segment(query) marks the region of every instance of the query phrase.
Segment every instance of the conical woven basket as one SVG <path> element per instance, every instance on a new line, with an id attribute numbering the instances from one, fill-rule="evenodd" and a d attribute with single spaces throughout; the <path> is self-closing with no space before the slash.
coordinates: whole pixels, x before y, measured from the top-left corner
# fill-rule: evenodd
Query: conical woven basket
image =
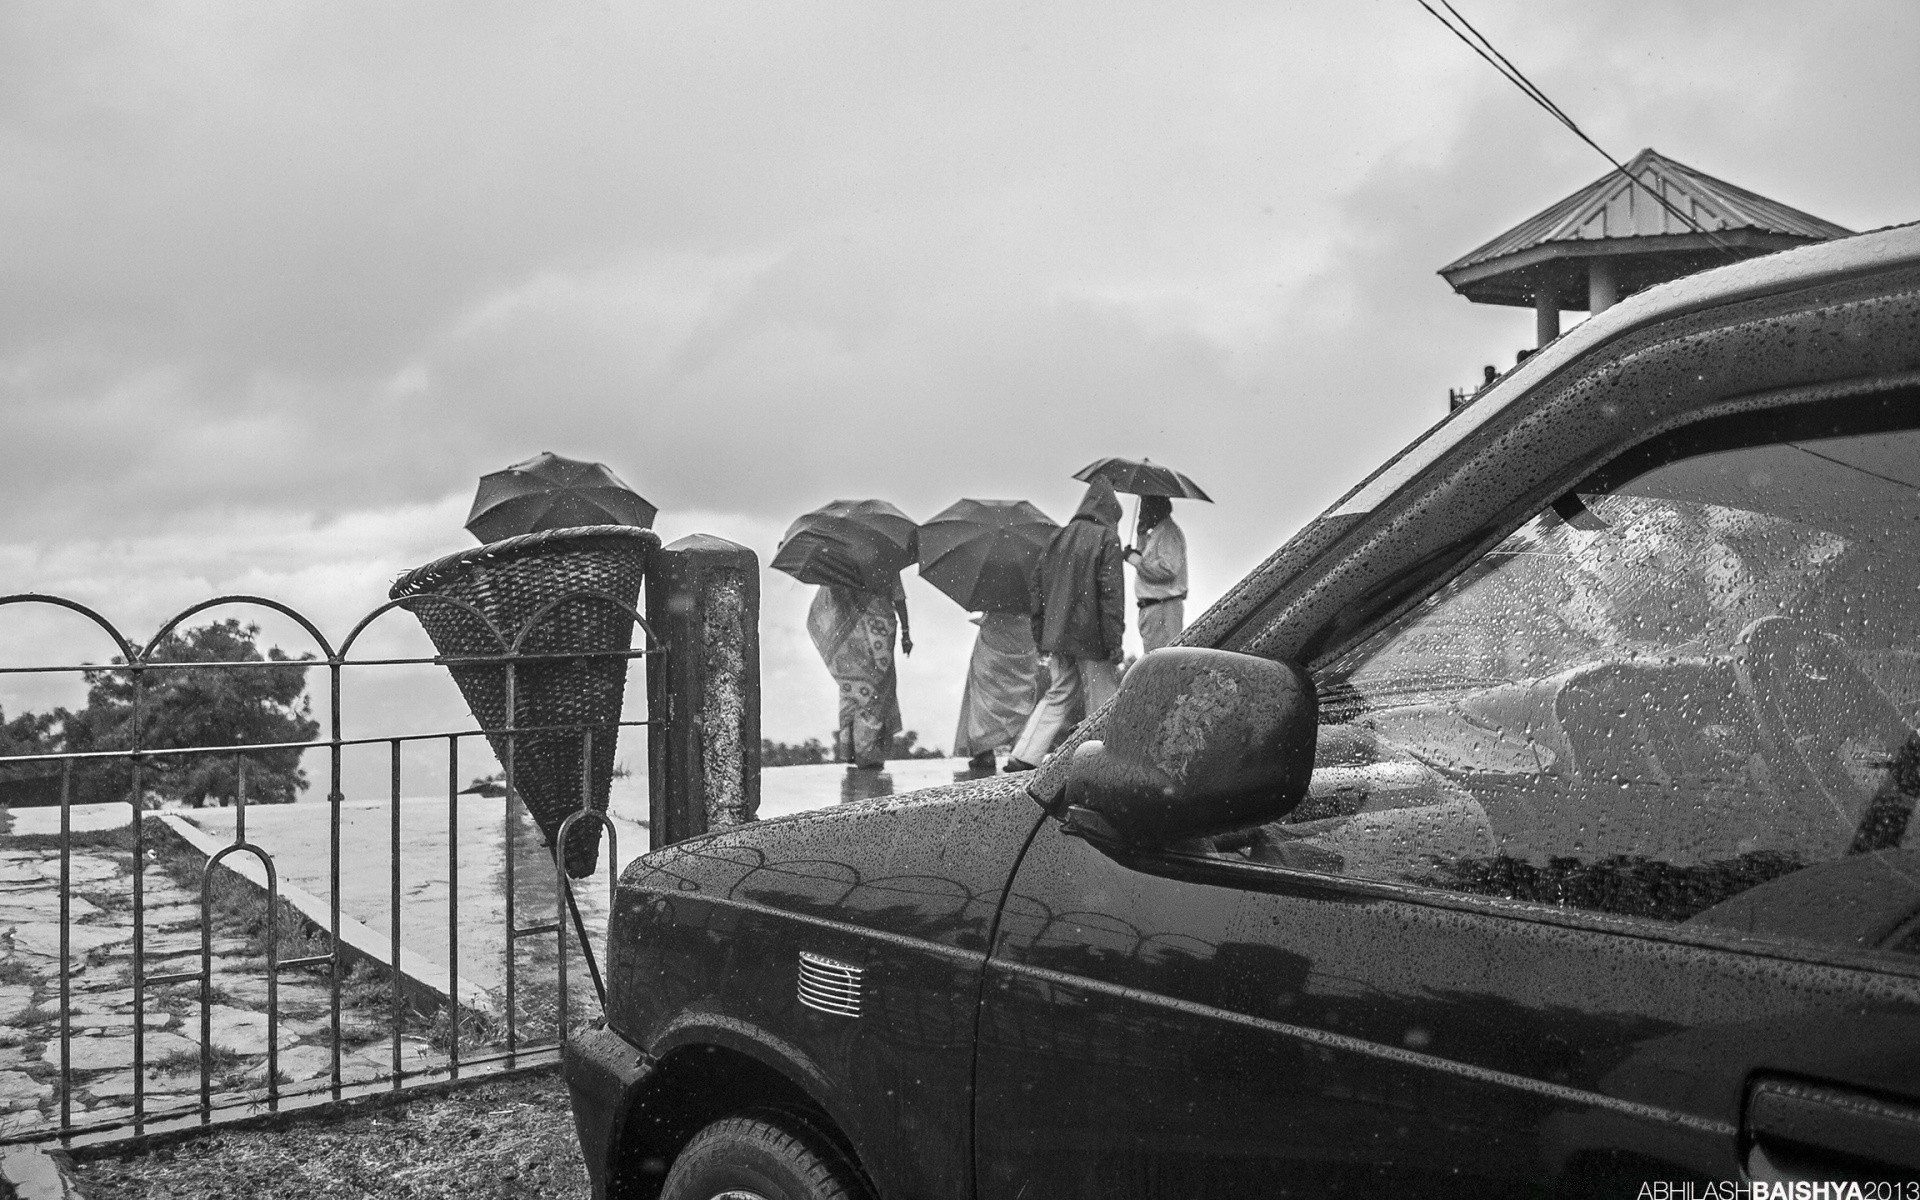
<path id="1" fill-rule="evenodd" d="M 650 530 L 624 526 L 588 526 L 509 538 L 440 559 L 405 574 L 389 593 L 418 618 L 442 658 L 498 658 L 517 646 L 520 657 L 630 651 L 642 579 L 659 538 Z M 508 712 L 509 667 L 503 662 L 448 664 L 449 670 L 499 759 L 509 762 L 507 730 L 514 729 L 510 781 L 552 848 L 564 818 L 583 808 L 606 811 L 629 659 L 608 653 L 603 657 L 533 657 L 512 666 L 513 706 Z M 582 820 L 570 832 L 563 859 L 573 877 L 591 876 L 596 868 L 600 825 Z M 583 790 L 582 761 L 591 731 L 590 787 Z"/>

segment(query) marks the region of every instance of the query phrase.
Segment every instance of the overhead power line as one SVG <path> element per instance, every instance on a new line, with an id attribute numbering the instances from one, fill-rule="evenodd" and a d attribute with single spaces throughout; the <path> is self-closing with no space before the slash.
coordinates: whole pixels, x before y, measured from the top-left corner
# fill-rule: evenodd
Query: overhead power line
<path id="1" fill-rule="evenodd" d="M 1630 173 L 1624 165 L 1591 137 L 1456 9 L 1448 0 L 1438 0 L 1453 20 L 1449 20 L 1425 0 L 1416 0 L 1434 18 L 1550 115 L 1605 159 L 1617 173 L 1648 194 L 1668 212 L 1705 238 L 1713 247 L 1732 258 L 1738 258 L 1734 251 L 1714 233 L 1676 206 L 1649 184 Z"/>

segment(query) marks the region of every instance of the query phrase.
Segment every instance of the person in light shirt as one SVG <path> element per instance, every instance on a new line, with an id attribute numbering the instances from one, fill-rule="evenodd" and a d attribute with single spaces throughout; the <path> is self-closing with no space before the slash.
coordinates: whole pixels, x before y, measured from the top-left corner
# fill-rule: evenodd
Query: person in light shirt
<path id="1" fill-rule="evenodd" d="M 1135 591 L 1139 632 L 1146 652 L 1171 644 L 1184 628 L 1184 603 L 1188 589 L 1187 555 L 1184 534 L 1171 517 L 1172 507 L 1169 497 L 1150 495 L 1141 498 L 1137 522 L 1137 544 L 1125 550 L 1126 561 L 1136 569 Z"/>

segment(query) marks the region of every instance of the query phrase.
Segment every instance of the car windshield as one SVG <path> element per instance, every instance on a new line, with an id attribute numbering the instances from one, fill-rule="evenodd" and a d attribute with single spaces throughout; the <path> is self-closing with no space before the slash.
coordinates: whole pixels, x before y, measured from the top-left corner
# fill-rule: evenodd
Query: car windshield
<path id="1" fill-rule="evenodd" d="M 1538 679 L 1575 663 L 1668 661 L 1729 651 L 1752 621 L 1777 614 L 1808 619 L 1845 639 L 1873 662 L 1868 672 L 1912 717 L 1920 706 L 1920 649 L 1897 619 L 1915 606 L 1902 600 L 1920 586 L 1920 431 L 1831 439 L 1704 455 L 1665 466 L 1605 494 L 1583 494 L 1537 517 L 1422 605 L 1422 610 L 1320 670 L 1323 721 L 1338 722 L 1399 706 L 1454 701 L 1492 686 Z M 1376 653 L 1391 641 L 1394 654 Z"/>
<path id="2" fill-rule="evenodd" d="M 1920 856 L 1902 849 L 1920 783 L 1920 548 L 1920 431 L 1754 445 L 1684 458 L 1576 490 L 1543 511 L 1407 614 L 1315 671 L 1322 722 L 1310 795 L 1285 819 L 1231 845 L 1261 861 L 1676 920 L 1696 917 L 1738 893 L 1819 863 L 1886 852 L 1915 856 L 1910 874 L 1920 887 Z"/>

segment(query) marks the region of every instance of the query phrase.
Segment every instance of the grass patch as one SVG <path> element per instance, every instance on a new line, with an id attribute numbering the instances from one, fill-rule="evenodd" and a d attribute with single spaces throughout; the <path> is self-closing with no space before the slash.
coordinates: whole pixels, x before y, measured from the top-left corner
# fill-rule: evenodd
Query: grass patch
<path id="1" fill-rule="evenodd" d="M 239 1091 L 264 1087 L 266 1054 L 243 1055 L 217 1045 L 209 1049 L 208 1068 L 210 1087 L 214 1092 Z M 196 1048 L 176 1052 L 148 1060 L 148 1070 L 193 1076 L 196 1088 L 200 1066 L 200 1051 Z M 197 1039 L 197 1023 L 189 1032 Z"/>
<path id="2" fill-rule="evenodd" d="M 149 1058 L 148 1065 L 150 1069 L 170 1069 L 184 1067 L 199 1068 L 200 1052 L 195 1048 Z M 232 1068 L 246 1061 L 244 1057 L 214 1045 L 210 1052 L 210 1064 L 215 1071 Z"/>
<path id="3" fill-rule="evenodd" d="M 81 1184 L 95 1200 L 232 1198 L 343 1200 L 452 1200 L 456 1197 L 549 1197 L 555 1200 L 582 1200 L 590 1194 L 565 1088 L 556 1072 L 471 1085 L 362 1113 L 338 1117 L 302 1116 L 274 1128 L 216 1132 L 192 1141 L 122 1158 L 99 1158 L 77 1164 Z"/>
<path id="4" fill-rule="evenodd" d="M 382 966 L 377 966 L 365 959 L 354 963 L 342 980 L 341 989 L 341 1003 L 343 1010 L 352 1009 L 388 1014 L 392 1009 L 393 993 L 390 973 Z"/>
<path id="5" fill-rule="evenodd" d="M 0 960 L 0 984 L 9 985 L 34 985 L 38 983 L 38 975 L 25 964 L 15 959 Z"/>
<path id="6" fill-rule="evenodd" d="M 547 967 L 543 975 L 530 971 L 523 974 L 516 989 L 516 1029 L 522 1042 L 538 1043 L 557 1040 L 559 1033 L 559 991 L 551 967 Z M 575 956 L 570 964 L 566 1013 L 570 1030 L 583 1029 L 602 1016 L 599 1000 L 589 975 Z M 499 1042 L 504 1045 L 504 1028 Z"/>
<path id="7" fill-rule="evenodd" d="M 127 825 L 115 828 L 72 831 L 67 841 L 73 850 L 120 852 L 130 854 L 134 844 L 134 832 L 130 821 Z M 39 851 L 54 855 L 59 853 L 63 838 L 58 834 L 0 835 L 0 850 Z"/>
<path id="8" fill-rule="evenodd" d="M 33 1005 L 14 1019 L 13 1024 L 16 1029 L 31 1029 L 59 1021 L 59 1011 L 57 1007 L 49 1007 L 46 1000 Z"/>
<path id="9" fill-rule="evenodd" d="M 176 885 L 195 897 L 201 895 L 205 880 L 213 928 L 220 932 L 248 938 L 248 952 L 265 958 L 269 949 L 269 903 L 262 890 L 230 870 L 205 875 L 206 858 L 169 832 L 148 839 L 152 865 Z M 280 960 L 329 954 L 331 940 L 298 909 L 283 899 L 278 899 L 274 910 L 273 948 Z"/>
<path id="10" fill-rule="evenodd" d="M 363 959 L 354 962 L 341 980 L 340 1009 L 344 1026 L 376 1026 L 381 1039 L 390 1036 L 393 1020 L 393 991 L 391 974 L 384 965 Z M 437 1032 L 448 1028 L 448 1018 L 443 1015 L 444 1005 L 422 1010 L 404 997 L 398 1023 L 403 1036 L 427 1041 L 437 1049 L 444 1049 L 444 1041 L 435 1039 Z M 349 1045 L 360 1040 L 349 1031 L 344 1038 Z M 462 1041 L 463 1051 L 469 1043 Z"/>
<path id="11" fill-rule="evenodd" d="M 449 1005 L 434 1013 L 425 1034 L 430 1047 L 438 1053 L 450 1055 L 457 1039 L 459 1053 L 464 1056 L 505 1046 L 505 1021 L 499 1013 Z"/>
<path id="12" fill-rule="evenodd" d="M 75 888 L 75 894 L 104 911 L 130 916 L 133 906 L 133 899 L 130 881 L 122 881 L 126 886 L 104 887 L 95 883 Z M 120 864 L 131 872 L 131 858 Z"/>

